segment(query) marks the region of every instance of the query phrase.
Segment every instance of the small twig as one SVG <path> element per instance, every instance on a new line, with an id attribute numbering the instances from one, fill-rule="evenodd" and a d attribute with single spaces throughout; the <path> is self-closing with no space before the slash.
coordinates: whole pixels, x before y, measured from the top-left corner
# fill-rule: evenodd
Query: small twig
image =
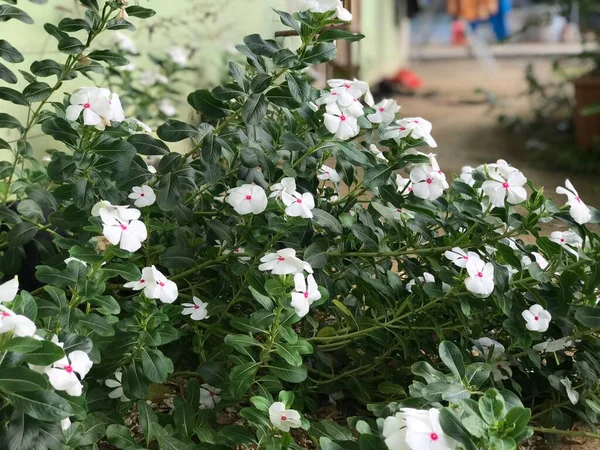
<path id="1" fill-rule="evenodd" d="M 561 430 L 552 428 L 536 427 L 531 427 L 532 430 L 537 433 L 544 433 L 560 435 L 568 436 L 573 437 L 584 437 L 593 439 L 600 440 L 600 435 L 595 433 L 579 431 Z"/>

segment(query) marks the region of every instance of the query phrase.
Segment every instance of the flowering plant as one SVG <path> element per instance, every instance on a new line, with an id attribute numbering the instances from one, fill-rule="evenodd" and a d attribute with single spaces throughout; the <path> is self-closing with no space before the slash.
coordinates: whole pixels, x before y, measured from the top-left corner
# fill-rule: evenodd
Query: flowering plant
<path id="1" fill-rule="evenodd" d="M 397 118 L 399 107 L 393 100 L 374 101 L 366 82 L 334 78 L 322 92 L 308 85 L 305 68 L 335 58 L 337 39 L 358 40 L 363 37 L 331 26 L 351 18 L 339 0 L 303 0 L 294 14 L 277 10 L 283 24 L 299 33 L 302 45 L 293 51 L 275 41 L 250 34 L 238 48 L 248 64 L 230 63 L 231 81 L 210 91 L 201 89 L 188 95 L 188 104 L 202 115 L 199 125 L 170 118 L 153 136 L 125 118 L 118 92 L 96 87 L 75 90 L 62 102 L 49 102 L 51 94 L 92 65 L 127 63 L 110 50 L 92 50 L 96 35 L 124 25 L 122 1 L 79 0 L 87 7 L 85 19 L 64 19 L 58 27 L 48 26 L 67 62 L 34 63 L 24 92 L 1 86 L 0 98 L 25 106 L 30 112 L 26 125 L 3 112 L 0 126 L 19 130 L 17 144 L 0 141 L 15 156 L 12 162 L 0 162 L 0 267 L 5 281 L 0 286 L 0 407 L 2 448 L 91 448 L 107 442 L 115 448 L 297 448 L 314 443 L 324 449 L 514 448 L 534 432 L 566 433 L 574 418 L 593 425 L 600 410 L 598 395 L 600 309 L 595 307 L 600 281 L 597 234 L 586 223 L 598 223 L 598 211 L 586 205 L 570 182 L 556 191 L 567 196 L 567 206 L 556 207 L 518 171 L 503 161 L 465 169 L 458 179 L 448 180 L 433 154 L 415 149 L 436 146 L 430 123 L 421 117 Z M 65 151 L 51 150 L 47 168 L 35 161 L 27 138 L 34 125 L 63 145 Z M 321 411 L 328 401 L 350 411 L 347 424 L 321 418 Z M 0 17 L 29 19 L 16 6 L 0 7 Z M 125 7 L 129 17 L 148 17 L 152 11 L 136 5 Z M 170 152 L 167 142 L 188 141 L 188 153 Z M 68 33 L 80 30 L 89 33 L 85 44 Z M 50 75 L 58 77 L 53 87 L 36 79 Z M 157 166 L 148 167 L 143 156 L 158 156 Z M 569 231 L 553 230 L 557 222 L 568 225 Z"/>

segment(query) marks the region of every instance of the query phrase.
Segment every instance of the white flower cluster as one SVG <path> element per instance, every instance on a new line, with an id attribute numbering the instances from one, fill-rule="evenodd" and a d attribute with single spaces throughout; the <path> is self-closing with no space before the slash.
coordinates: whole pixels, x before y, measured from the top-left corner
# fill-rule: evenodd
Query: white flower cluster
<path id="1" fill-rule="evenodd" d="M 145 267 L 142 271 L 142 276 L 140 280 L 126 283 L 124 287 L 138 291 L 143 290 L 145 296 L 150 299 L 159 299 L 161 302 L 171 304 L 178 298 L 178 289 L 176 283 L 168 279 L 158 270 L 153 266 L 150 267 Z"/>
<path id="2" fill-rule="evenodd" d="M 123 206 L 113 205 L 107 201 L 103 200 L 95 204 L 92 210 L 92 216 L 101 218 L 103 225 L 103 232 L 104 236 L 111 244 L 116 245 L 118 244 L 120 248 L 127 251 L 134 252 L 140 249 L 143 241 L 147 240 L 147 229 L 143 222 L 138 220 L 141 214 L 139 210 Z"/>
<path id="3" fill-rule="evenodd" d="M 420 117 L 411 117 L 409 118 L 404 118 L 396 121 L 396 125 L 387 128 L 383 136 L 384 139 L 393 139 L 397 140 L 409 137 L 418 140 L 422 140 L 429 146 L 433 148 L 437 147 L 437 143 L 431 135 L 432 128 L 432 124 L 428 121 Z"/>
<path id="4" fill-rule="evenodd" d="M 432 408 L 428 410 L 419 410 L 411 408 L 402 408 L 401 411 L 392 416 L 387 417 L 384 422 L 382 434 L 385 439 L 385 443 L 390 450 L 422 450 L 426 449 L 445 450 L 454 450 L 458 444 L 451 437 L 445 434 L 441 427 L 439 420 L 439 410 Z"/>
<path id="5" fill-rule="evenodd" d="M 501 381 L 509 379 L 512 375 L 512 370 L 510 367 L 510 363 L 507 359 L 505 353 L 505 347 L 499 342 L 489 338 L 485 337 L 474 341 L 474 345 L 472 348 L 472 354 L 483 358 L 486 362 L 490 364 L 493 376 L 495 381 Z"/>
<path id="6" fill-rule="evenodd" d="M 112 93 L 109 89 L 94 87 L 83 87 L 73 92 L 70 98 L 70 105 L 66 110 L 66 117 L 68 120 L 75 121 L 83 114 L 83 124 L 93 126 L 102 131 L 113 122 L 119 123 L 125 120 L 124 112 L 118 94 Z"/>
<path id="7" fill-rule="evenodd" d="M 292 0 L 292 11 L 308 11 L 318 13 L 324 13 L 330 11 L 335 11 L 334 17 L 340 20 L 348 22 L 352 20 L 352 15 L 348 10 L 343 7 L 341 0 Z"/>
<path id="8" fill-rule="evenodd" d="M 403 195 L 407 195 L 412 192 L 418 198 L 433 201 L 440 197 L 449 186 L 445 175 L 441 170 L 436 158 L 433 153 L 426 154 L 412 150 L 405 153 L 410 154 L 426 156 L 429 158 L 429 163 L 424 163 L 412 165 L 409 170 L 409 179 L 406 179 L 399 175 L 396 178 L 396 185 L 397 191 Z"/>

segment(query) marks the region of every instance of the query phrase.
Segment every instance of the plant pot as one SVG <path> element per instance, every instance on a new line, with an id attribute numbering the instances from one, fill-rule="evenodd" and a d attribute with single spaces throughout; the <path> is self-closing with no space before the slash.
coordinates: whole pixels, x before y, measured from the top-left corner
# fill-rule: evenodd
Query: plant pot
<path id="1" fill-rule="evenodd" d="M 578 147 L 585 149 L 591 148 L 600 138 L 600 113 L 589 115 L 583 115 L 582 112 L 585 108 L 594 105 L 600 105 L 600 75 L 592 74 L 588 74 L 575 80 L 574 79 L 575 93 L 575 115 L 574 119 L 575 123 L 576 142 Z"/>

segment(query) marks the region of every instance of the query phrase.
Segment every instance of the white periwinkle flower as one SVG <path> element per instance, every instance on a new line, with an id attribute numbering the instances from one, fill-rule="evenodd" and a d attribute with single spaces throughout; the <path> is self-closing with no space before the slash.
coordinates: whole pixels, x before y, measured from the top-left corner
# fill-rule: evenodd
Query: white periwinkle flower
<path id="1" fill-rule="evenodd" d="M 317 178 L 320 180 L 328 180 L 334 183 L 338 183 L 341 181 L 341 177 L 336 170 L 326 165 L 323 165 L 319 168 Z"/>
<path id="2" fill-rule="evenodd" d="M 375 123 L 379 124 L 388 125 L 392 123 L 396 117 L 396 113 L 400 110 L 400 107 L 395 100 L 389 99 L 383 99 L 379 104 L 374 105 L 375 113 L 370 114 L 366 117 L 371 123 Z"/>
<path id="3" fill-rule="evenodd" d="M 4 303 L 12 301 L 16 297 L 19 287 L 18 277 L 16 275 L 14 278 L 0 285 L 0 303 Z"/>
<path id="4" fill-rule="evenodd" d="M 566 188 L 562 187 L 557 187 L 556 192 L 558 194 L 562 194 L 567 195 L 568 199 L 566 203 L 570 208 L 570 214 L 577 224 L 584 224 L 590 221 L 592 217 L 590 210 L 580 198 L 578 193 L 575 189 L 571 182 L 567 179 L 565 183 Z"/>
<path id="5" fill-rule="evenodd" d="M 371 154 L 375 156 L 376 160 L 378 160 L 384 163 L 388 163 L 389 162 L 381 150 L 378 149 L 376 145 L 372 144 L 371 144 L 368 149 Z"/>
<path id="6" fill-rule="evenodd" d="M 287 433 L 292 428 L 299 428 L 301 425 L 301 417 L 297 410 L 286 409 L 285 403 L 280 402 L 274 402 L 269 408 L 269 417 L 272 424 L 278 429 Z"/>
<path id="7" fill-rule="evenodd" d="M 105 380 L 105 385 L 109 388 L 113 389 L 108 395 L 109 398 L 114 399 L 119 399 L 123 402 L 130 401 L 124 394 L 122 383 L 122 372 L 117 370 L 114 374 L 114 379 L 110 378 Z"/>
<path id="8" fill-rule="evenodd" d="M 469 260 L 474 258 L 479 260 L 479 254 L 472 252 L 466 252 L 458 247 L 455 247 L 450 250 L 446 251 L 443 255 L 459 268 L 465 268 Z"/>
<path id="9" fill-rule="evenodd" d="M 532 348 L 536 351 L 540 352 L 553 353 L 560 351 L 572 346 L 573 342 L 568 337 L 564 337 L 559 339 L 554 340 L 550 338 L 550 339 L 535 345 Z"/>
<path id="10" fill-rule="evenodd" d="M 78 350 L 72 352 L 67 356 L 52 364 L 52 366 L 45 371 L 51 384 L 56 390 L 63 391 L 72 396 L 79 396 L 82 394 L 83 386 L 77 376 L 78 375 L 82 380 L 91 368 L 93 364 L 86 353 Z"/>
<path id="11" fill-rule="evenodd" d="M 285 213 L 291 217 L 300 217 L 308 219 L 313 218 L 312 210 L 315 206 L 314 198 L 311 193 L 307 193 L 301 194 L 297 192 L 291 195 L 284 193 L 282 197 L 282 201 L 286 206 Z"/>
<path id="12" fill-rule="evenodd" d="M 177 111 L 175 106 L 169 99 L 165 98 L 162 98 L 157 104 L 159 110 L 167 117 L 171 117 L 176 115 Z"/>
<path id="13" fill-rule="evenodd" d="M 313 270 L 309 263 L 303 261 L 296 257 L 296 250 L 289 248 L 288 248 L 277 251 L 276 253 L 270 253 L 264 256 L 260 259 L 261 263 L 258 268 L 262 271 L 269 271 L 275 275 L 298 274 L 304 271 L 308 273 L 313 273 Z"/>
<path id="14" fill-rule="evenodd" d="M 342 110 L 337 104 L 333 103 L 326 106 L 326 112 L 324 116 L 324 120 L 325 126 L 329 132 L 335 134 L 335 137 L 342 140 L 347 140 L 357 135 L 360 130 L 356 117 L 346 110 Z"/>
<path id="15" fill-rule="evenodd" d="M 221 393 L 221 389 L 212 386 L 208 384 L 202 384 L 200 391 L 200 409 L 213 409 L 216 404 L 220 402 L 221 398 L 219 394 Z"/>
<path id="16" fill-rule="evenodd" d="M 474 168 L 470 166 L 463 166 L 461 170 L 461 172 L 460 179 L 464 182 L 470 186 L 474 185 L 476 181 L 473 177 Z"/>
<path id="17" fill-rule="evenodd" d="M 254 184 L 244 184 L 244 185 L 228 190 L 228 195 L 225 200 L 232 206 L 237 213 L 242 215 L 251 214 L 260 214 L 266 209 L 268 201 L 266 194 L 263 188 Z"/>
<path id="18" fill-rule="evenodd" d="M 411 186 L 411 180 L 407 178 L 405 178 L 398 174 L 396 174 L 396 180 L 397 192 L 404 196 L 407 196 L 413 190 Z"/>
<path id="19" fill-rule="evenodd" d="M 141 73 L 137 81 L 144 86 L 152 86 L 156 84 L 156 83 L 167 84 L 169 80 L 167 77 L 155 69 L 148 69 Z"/>
<path id="20" fill-rule="evenodd" d="M 116 214 L 105 208 L 100 208 L 99 213 L 103 223 L 103 233 L 106 238 L 111 244 L 115 245 L 119 244 L 120 248 L 127 251 L 134 252 L 140 249 L 143 241 L 147 240 L 147 230 L 143 222 L 136 219 L 132 220 L 124 220 L 119 211 Z M 136 211 L 139 218 L 139 211 L 134 210 L 129 211 Z"/>
<path id="21" fill-rule="evenodd" d="M 25 316 L 17 314 L 0 304 L 0 334 L 11 332 L 17 337 L 29 337 L 34 335 L 36 331 L 36 327 L 35 323 Z"/>
<path id="22" fill-rule="evenodd" d="M 406 285 L 407 290 L 412 293 L 412 289 L 417 283 L 421 285 L 425 285 L 427 283 L 435 283 L 436 281 L 434 276 L 428 272 L 424 272 L 423 275 L 415 279 L 410 280 Z M 442 290 L 446 293 L 450 291 L 450 286 L 442 281 Z"/>
<path id="23" fill-rule="evenodd" d="M 579 400 L 579 393 L 572 387 L 572 383 L 570 379 L 567 377 L 564 378 L 560 380 L 560 382 L 565 388 L 569 399 L 573 405 L 577 404 Z"/>
<path id="24" fill-rule="evenodd" d="M 144 295 L 150 299 L 158 299 L 164 303 L 172 303 L 178 298 L 178 288 L 175 282 L 169 280 L 159 271 L 153 266 L 151 268 L 151 276 L 144 288 Z"/>
<path id="25" fill-rule="evenodd" d="M 292 297 L 291 306 L 295 309 L 296 313 L 299 317 L 304 317 L 309 311 L 310 305 L 321 298 L 321 294 L 319 291 L 318 286 L 312 274 L 305 279 L 303 274 L 299 273 L 294 276 L 295 288 L 295 292 L 292 292 L 291 297 Z"/>
<path id="26" fill-rule="evenodd" d="M 560 245 L 567 251 L 577 256 L 577 252 L 575 249 L 581 248 L 583 243 L 583 239 L 579 235 L 574 232 L 569 230 L 563 232 L 559 231 L 555 231 L 551 233 L 550 240 Z"/>
<path id="27" fill-rule="evenodd" d="M 491 204 L 497 207 L 503 207 L 505 199 L 509 204 L 517 204 L 521 203 L 527 199 L 527 193 L 523 186 L 528 181 L 520 171 L 516 170 L 508 174 L 507 179 L 497 174 L 491 173 L 490 174 L 491 179 L 484 182 L 482 186 L 483 191 L 489 196 Z"/>
<path id="28" fill-rule="evenodd" d="M 535 263 L 541 270 L 545 270 L 549 265 L 549 263 L 544 256 L 537 252 L 532 252 L 533 258 L 534 256 Z M 523 266 L 527 267 L 532 264 L 532 262 L 531 258 L 526 255 L 522 257 L 521 261 Z"/>
<path id="29" fill-rule="evenodd" d="M 337 102 L 342 106 L 347 107 L 363 96 L 366 104 L 369 106 L 374 106 L 374 100 L 370 90 L 369 84 L 355 78 L 354 80 L 338 79 L 332 79 L 327 82 L 331 89 L 331 93 L 337 93 L 339 97 Z"/>
<path id="30" fill-rule="evenodd" d="M 426 164 L 418 164 L 410 171 L 410 176 L 412 191 L 416 197 L 427 200 L 435 200 L 441 196 L 444 190 L 447 185 L 446 180 L 444 175 L 432 170 L 430 165 Z"/>
<path id="31" fill-rule="evenodd" d="M 72 94 L 70 98 L 70 105 L 66 110 L 66 118 L 75 122 L 83 111 L 83 121 L 84 125 L 89 125 L 98 127 L 99 129 L 103 129 L 111 113 L 111 104 L 109 99 L 100 88 L 82 88 Z"/>
<path id="32" fill-rule="evenodd" d="M 465 266 L 470 277 L 465 280 L 465 285 L 468 290 L 473 293 L 487 298 L 494 291 L 494 269 L 493 265 L 482 260 L 478 257 L 471 257 Z"/>
<path id="33" fill-rule="evenodd" d="M 152 133 L 152 128 L 143 122 L 135 118 L 128 118 L 126 121 L 128 125 L 130 130 L 135 133 Z"/>
<path id="34" fill-rule="evenodd" d="M 526 322 L 526 328 L 531 331 L 545 332 L 549 327 L 552 318 L 551 314 L 540 305 L 537 304 L 530 307 L 529 310 L 523 310 L 522 315 Z"/>
<path id="35" fill-rule="evenodd" d="M 190 55 L 190 51 L 184 47 L 180 47 L 176 46 L 177 47 L 172 47 L 165 52 L 173 62 L 177 65 L 181 67 L 186 66 Z"/>
<path id="36" fill-rule="evenodd" d="M 404 407 L 401 411 L 405 414 L 407 426 L 406 441 L 409 446 L 412 450 L 432 449 L 439 450 L 454 450 L 456 447 L 456 442 L 444 433 L 439 421 L 439 410 L 433 408 L 428 411 L 422 411 Z"/>
<path id="37" fill-rule="evenodd" d="M 72 423 L 70 419 L 71 418 L 65 418 L 60 421 L 60 424 L 61 430 L 65 431 L 69 429 L 71 427 Z"/>
<path id="38" fill-rule="evenodd" d="M 476 345 L 472 347 L 472 351 L 473 355 L 477 356 L 481 356 L 487 361 L 496 361 L 504 358 L 505 352 L 505 347 L 499 342 L 489 338 L 485 337 L 473 341 Z"/>
<path id="39" fill-rule="evenodd" d="M 137 48 L 134 41 L 130 37 L 125 34 L 120 32 L 117 32 L 113 34 L 117 48 L 123 51 L 134 54 L 137 53 Z"/>
<path id="40" fill-rule="evenodd" d="M 132 189 L 133 192 L 128 195 L 128 198 L 135 200 L 133 204 L 137 207 L 143 207 L 150 206 L 156 202 L 156 196 L 153 189 L 147 185 L 141 186 L 134 186 Z"/>
<path id="41" fill-rule="evenodd" d="M 270 187 L 271 192 L 268 198 L 281 198 L 284 193 L 289 195 L 293 195 L 296 191 L 296 183 L 294 178 L 290 177 L 284 177 L 280 182 L 275 184 Z"/>
<path id="42" fill-rule="evenodd" d="M 512 377 L 513 373 L 510 367 L 510 362 L 505 360 L 500 361 L 496 361 L 491 363 L 491 371 L 495 381 L 502 381 L 507 380 Z"/>
<path id="43" fill-rule="evenodd" d="M 203 302 L 198 298 L 194 296 L 192 299 L 194 303 L 181 303 L 184 308 L 182 312 L 183 315 L 189 315 L 191 319 L 195 321 L 199 321 L 204 319 L 208 319 L 209 317 L 207 313 L 208 303 Z"/>
<path id="44" fill-rule="evenodd" d="M 414 118 L 405 118 L 401 119 L 396 122 L 397 126 L 390 128 L 390 136 L 394 138 L 403 138 L 409 136 L 414 139 L 423 139 L 427 145 L 433 148 L 437 147 L 437 144 L 431 135 L 432 125 L 429 121 L 419 117 Z"/>
<path id="45" fill-rule="evenodd" d="M 384 420 L 382 434 L 385 440 L 385 443 L 389 450 L 411 450 L 406 441 L 407 427 L 406 417 L 405 419 L 405 413 L 399 412 L 393 416 L 389 416 Z"/>
<path id="46" fill-rule="evenodd" d="M 147 288 L 145 287 L 153 283 L 154 283 L 153 268 L 151 267 L 146 267 L 142 269 L 142 276 L 140 280 L 136 281 L 128 282 L 124 284 L 124 287 L 138 291 Z"/>

